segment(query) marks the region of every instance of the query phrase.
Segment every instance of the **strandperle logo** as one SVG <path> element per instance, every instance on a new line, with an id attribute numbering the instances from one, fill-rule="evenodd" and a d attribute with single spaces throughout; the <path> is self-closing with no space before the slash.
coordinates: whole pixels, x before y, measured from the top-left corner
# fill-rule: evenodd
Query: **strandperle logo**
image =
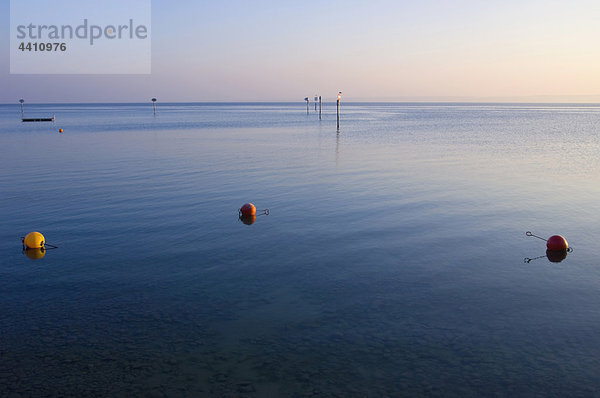
<path id="1" fill-rule="evenodd" d="M 27 25 L 18 25 L 16 28 L 16 38 L 20 40 L 56 40 L 77 39 L 88 40 L 90 45 L 94 45 L 95 41 L 106 39 L 106 40 L 127 39 L 131 40 L 136 39 L 143 40 L 148 38 L 148 29 L 146 25 L 140 24 L 136 24 L 133 19 L 129 19 L 127 24 L 112 24 L 102 25 L 90 24 L 88 19 L 83 19 L 82 24 L 76 26 L 70 25 L 41 25 L 31 23 Z"/>
<path id="2" fill-rule="evenodd" d="M 10 74 L 151 74 L 151 45 L 152 37 L 151 14 L 151 0 L 104 0 L 100 2 L 76 0 L 10 0 L 10 26 L 8 33 L 10 40 Z"/>

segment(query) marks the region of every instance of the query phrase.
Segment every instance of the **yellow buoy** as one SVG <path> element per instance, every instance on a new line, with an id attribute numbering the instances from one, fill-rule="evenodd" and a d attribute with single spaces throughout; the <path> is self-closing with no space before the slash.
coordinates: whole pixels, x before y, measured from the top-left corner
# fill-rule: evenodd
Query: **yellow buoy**
<path id="1" fill-rule="evenodd" d="M 63 129 L 61 127 L 59 130 L 59 133 L 63 133 Z"/>
<path id="2" fill-rule="evenodd" d="M 26 235 L 23 241 L 23 244 L 29 249 L 36 249 L 44 247 L 45 239 L 43 235 L 41 233 L 37 232 L 30 232 L 30 233 Z"/>

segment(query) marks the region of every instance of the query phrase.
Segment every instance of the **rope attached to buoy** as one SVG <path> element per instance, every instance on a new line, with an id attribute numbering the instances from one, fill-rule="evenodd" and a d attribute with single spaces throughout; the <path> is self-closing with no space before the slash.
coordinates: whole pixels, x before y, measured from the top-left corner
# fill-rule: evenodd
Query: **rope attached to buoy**
<path id="1" fill-rule="evenodd" d="M 24 251 L 30 249 L 55 249 L 59 247 L 45 242 L 45 238 L 40 232 L 34 231 L 21 238 L 22 247 Z"/>
<path id="2" fill-rule="evenodd" d="M 266 215 L 269 215 L 269 209 L 257 210 L 258 213 L 249 215 L 245 215 L 240 208 L 238 212 L 239 217 L 246 217 Z"/>
<path id="3" fill-rule="evenodd" d="M 568 241 L 563 236 L 559 235 L 554 235 L 547 239 L 535 235 L 528 230 L 525 235 L 529 237 L 534 237 L 541 240 L 545 241 L 547 249 L 553 251 L 565 251 L 569 249 Z"/>
<path id="4" fill-rule="evenodd" d="M 48 243 L 44 243 L 44 244 L 41 248 L 48 250 L 56 249 L 59 247 Z M 25 237 L 21 237 L 22 247 L 23 251 L 28 250 L 32 250 L 32 248 L 28 248 L 24 243 Z"/>
<path id="5" fill-rule="evenodd" d="M 528 231 L 526 232 L 526 236 L 530 237 L 534 237 L 547 242 L 547 239 L 545 239 L 541 237 L 534 235 L 532 232 Z"/>
<path id="6" fill-rule="evenodd" d="M 238 213 L 239 217 L 254 216 L 269 215 L 269 209 L 264 209 L 262 210 L 257 210 L 257 213 L 253 215 L 244 215 L 241 210 Z"/>
<path id="7" fill-rule="evenodd" d="M 256 208 L 254 204 L 250 203 L 245 203 L 238 211 L 238 217 L 240 221 L 247 225 L 252 225 L 256 220 L 257 216 L 269 215 L 269 209 L 258 210 L 258 214 Z"/>
<path id="8" fill-rule="evenodd" d="M 534 258 L 530 258 L 526 257 L 524 260 L 525 263 L 530 263 L 531 261 L 545 257 L 550 261 L 554 263 L 559 263 L 567 257 L 567 254 L 572 252 L 573 250 L 568 244 L 567 240 L 563 236 L 559 235 L 552 235 L 549 239 L 545 239 L 541 237 L 536 235 L 529 231 L 524 234 L 529 237 L 534 237 L 541 240 L 545 241 L 547 248 L 545 256 L 539 256 Z"/>
<path id="9" fill-rule="evenodd" d="M 241 216 L 245 217 L 263 215 L 269 215 L 269 209 L 257 210 L 254 204 L 250 203 L 246 203 L 238 210 L 240 218 Z M 257 211 L 261 213 L 257 214 Z"/>

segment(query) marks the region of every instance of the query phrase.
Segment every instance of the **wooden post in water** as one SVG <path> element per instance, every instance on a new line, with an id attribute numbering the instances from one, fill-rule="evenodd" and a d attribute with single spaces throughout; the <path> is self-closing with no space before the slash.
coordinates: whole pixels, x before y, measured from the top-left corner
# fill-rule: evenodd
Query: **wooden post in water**
<path id="1" fill-rule="evenodd" d="M 153 112 L 155 116 L 156 113 L 156 109 L 155 104 L 157 100 L 156 98 L 152 98 L 151 100 L 153 103 Z"/>
<path id="2" fill-rule="evenodd" d="M 321 96 L 319 96 L 319 120 L 321 120 L 322 105 Z"/>
<path id="3" fill-rule="evenodd" d="M 317 110 L 317 102 L 318 98 L 316 94 L 314 97 L 314 101 L 315 113 Z"/>
<path id="4" fill-rule="evenodd" d="M 339 131 L 339 116 L 341 96 L 342 92 L 338 92 L 337 103 L 337 128 Z"/>
<path id="5" fill-rule="evenodd" d="M 304 100 L 306 101 L 307 111 L 307 115 L 309 112 L 309 98 L 307 97 L 306 96 Z"/>
<path id="6" fill-rule="evenodd" d="M 23 106 L 24 100 L 22 99 L 19 100 L 21 107 L 22 116 L 24 116 L 24 110 Z"/>

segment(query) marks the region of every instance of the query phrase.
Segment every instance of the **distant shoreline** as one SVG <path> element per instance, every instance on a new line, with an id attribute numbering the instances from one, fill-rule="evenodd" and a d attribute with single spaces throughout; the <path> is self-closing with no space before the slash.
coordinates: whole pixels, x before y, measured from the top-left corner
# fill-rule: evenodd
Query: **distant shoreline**
<path id="1" fill-rule="evenodd" d="M 465 101 L 391 101 L 375 101 L 347 100 L 342 103 L 352 105 L 356 104 L 369 105 L 386 104 L 441 105 L 480 105 L 484 104 L 495 105 L 594 105 L 600 105 L 600 99 L 593 101 Z M 257 105 L 280 104 L 300 104 L 304 106 L 305 102 L 301 100 L 296 101 L 173 101 L 157 102 L 157 105 Z M 37 105 L 124 105 L 146 105 L 151 104 L 149 100 L 141 102 L 28 102 L 26 106 Z M 0 106 L 19 106 L 19 102 L 0 102 Z M 329 99 L 324 99 L 322 103 L 335 103 L 335 97 Z"/>

